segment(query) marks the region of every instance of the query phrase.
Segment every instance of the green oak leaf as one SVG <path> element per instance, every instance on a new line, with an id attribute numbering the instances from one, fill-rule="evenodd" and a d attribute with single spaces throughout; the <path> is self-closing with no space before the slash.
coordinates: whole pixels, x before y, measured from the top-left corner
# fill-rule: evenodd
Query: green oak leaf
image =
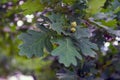
<path id="1" fill-rule="evenodd" d="M 64 17 L 60 14 L 57 14 L 53 13 L 49 16 L 47 17 L 50 19 L 51 23 L 50 25 L 52 29 L 58 33 L 59 34 L 61 34 L 61 32 L 65 33 L 64 32 L 63 28 L 65 27 L 63 27 L 65 23 L 65 21 Z"/>
<path id="2" fill-rule="evenodd" d="M 27 0 L 27 2 L 25 2 L 25 3 L 21 5 L 22 10 L 24 10 L 23 14 L 32 14 L 37 11 L 41 11 L 44 10 L 44 4 L 43 6 L 40 2 L 40 0 Z"/>
<path id="3" fill-rule="evenodd" d="M 42 56 L 44 52 L 43 51 L 44 48 L 47 48 L 47 50 L 51 51 L 51 49 L 52 45 L 50 41 L 50 37 L 48 32 L 39 32 L 31 30 L 30 30 L 28 31 L 26 32 L 28 33 L 23 33 L 19 35 L 19 39 L 23 40 L 23 44 L 19 46 L 20 52 L 19 54 L 22 55 L 26 55 L 27 57 L 38 56 Z"/>
<path id="4" fill-rule="evenodd" d="M 96 44 L 89 41 L 90 33 L 89 29 L 86 28 L 78 27 L 76 32 L 75 32 L 73 36 L 76 40 L 77 41 L 74 41 L 75 46 L 76 44 L 77 49 L 81 51 L 83 55 L 88 56 L 95 57 L 96 54 L 94 50 L 98 50 L 98 46 Z"/>
<path id="5" fill-rule="evenodd" d="M 81 51 L 83 55 L 93 57 L 95 57 L 96 53 L 94 50 L 98 50 L 98 46 L 94 43 L 90 42 L 89 39 L 79 39 L 79 40 L 78 44 L 77 44 Z"/>
<path id="6" fill-rule="evenodd" d="M 58 45 L 59 43 L 59 47 L 58 47 L 50 53 L 54 56 L 58 56 L 59 58 L 59 62 L 62 63 L 67 67 L 68 67 L 72 64 L 76 66 L 77 65 L 77 61 L 76 58 L 81 59 L 82 59 L 82 57 L 78 51 L 76 49 L 69 38 L 64 38 L 66 39 L 58 40 L 57 41 Z"/>

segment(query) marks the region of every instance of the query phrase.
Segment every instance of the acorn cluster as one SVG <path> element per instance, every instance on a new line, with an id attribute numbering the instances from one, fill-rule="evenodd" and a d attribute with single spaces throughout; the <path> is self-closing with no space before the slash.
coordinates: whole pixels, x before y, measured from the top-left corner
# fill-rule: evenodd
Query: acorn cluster
<path id="1" fill-rule="evenodd" d="M 75 32 L 76 30 L 77 23 L 74 21 L 75 22 L 71 22 L 71 30 L 70 28 L 71 32 Z"/>

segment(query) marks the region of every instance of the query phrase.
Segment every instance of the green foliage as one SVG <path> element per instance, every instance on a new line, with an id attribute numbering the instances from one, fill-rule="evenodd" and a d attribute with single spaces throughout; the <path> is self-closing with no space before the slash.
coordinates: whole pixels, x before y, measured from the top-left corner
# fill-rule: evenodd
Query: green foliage
<path id="1" fill-rule="evenodd" d="M 114 18 L 113 20 L 105 21 L 103 20 L 101 21 L 103 25 L 108 26 L 112 28 L 115 28 L 117 26 L 117 22 Z"/>
<path id="2" fill-rule="evenodd" d="M 75 33 L 73 33 L 73 35 L 76 39 L 89 38 L 90 36 L 90 32 L 88 28 L 84 28 L 80 26 L 77 26 L 77 29 Z"/>
<path id="3" fill-rule="evenodd" d="M 77 29 L 77 30 L 74 34 L 74 36 L 76 40 L 74 43 L 75 43 L 80 51 L 82 51 L 83 55 L 88 56 L 95 57 L 96 53 L 92 50 L 98 50 L 98 48 L 96 44 L 90 42 L 88 38 L 90 37 L 90 33 L 88 29 L 86 28 L 79 28 L 79 25 Z"/>
<path id="4" fill-rule="evenodd" d="M 5 3 L 9 1 L 7 0 L 4 0 L 0 1 L 0 3 Z"/>
<path id="5" fill-rule="evenodd" d="M 59 34 L 61 34 L 63 32 L 64 34 L 64 30 L 63 30 L 65 26 L 65 20 L 64 16 L 60 15 L 62 14 L 57 14 L 53 13 L 49 16 L 47 17 L 50 19 L 51 23 L 50 25 L 53 30 L 54 30 Z"/>
<path id="6" fill-rule="evenodd" d="M 23 55 L 27 55 L 25 56 L 31 57 L 35 55 L 36 56 L 43 56 L 43 52 L 44 54 L 43 50 L 44 48 L 48 48 L 46 49 L 51 50 L 51 45 L 52 45 L 50 41 L 50 35 L 49 37 L 50 34 L 49 33 L 51 32 L 47 31 L 38 32 L 36 31 L 30 30 L 26 33 L 22 33 L 19 37 L 20 39 L 24 41 L 24 44 L 23 44 L 19 46 L 20 50 L 20 54 Z M 43 25 L 42 27 L 44 27 Z"/>
<path id="7" fill-rule="evenodd" d="M 82 59 L 82 57 L 78 51 L 76 49 L 69 38 L 64 38 L 66 39 L 58 40 L 57 39 L 57 43 L 61 46 L 58 47 L 54 50 L 53 50 L 51 54 L 54 56 L 58 56 L 59 58 L 59 62 L 62 63 L 67 67 L 71 65 L 72 64 L 76 66 L 77 65 L 77 61 L 76 58 L 81 59 Z"/>
<path id="8" fill-rule="evenodd" d="M 23 11 L 23 14 L 31 14 L 37 11 L 41 11 L 44 10 L 44 4 L 43 6 L 40 2 L 40 0 L 26 0 L 28 1 L 24 3 L 21 7 Z"/>
<path id="9" fill-rule="evenodd" d="M 98 48 L 96 44 L 92 43 L 87 39 L 80 39 L 79 42 L 78 47 L 79 47 L 83 54 L 83 55 L 88 56 L 95 57 L 95 55 L 97 55 L 95 51 L 94 53 L 94 50 L 98 50 Z"/>
<path id="10" fill-rule="evenodd" d="M 105 0 L 89 0 L 88 2 L 88 6 L 87 13 L 91 14 L 92 15 L 97 14 L 95 13 L 101 12 L 99 11 L 103 8 L 101 7 L 105 5 L 103 4 L 107 1 Z"/>
<path id="11" fill-rule="evenodd" d="M 116 13 L 120 12 L 120 6 L 116 8 L 114 12 L 115 13 Z"/>
<path id="12" fill-rule="evenodd" d="M 62 3 L 70 4 L 70 5 L 75 3 L 76 0 L 61 0 L 64 2 Z"/>
<path id="13" fill-rule="evenodd" d="M 0 0 L 0 4 L 1 2 L 3 4 L 8 2 L 9 1 L 13 2 L 17 2 L 17 0 Z"/>
<path id="14" fill-rule="evenodd" d="M 14 42 L 13 36 L 17 34 L 15 28 L 16 30 L 16 16 L 20 16 L 19 20 L 23 20 L 25 25 L 17 27 L 19 31 L 21 29 L 26 32 L 20 34 L 19 37 L 23 42 L 19 47 L 20 51 L 18 52 L 22 55 L 33 58 L 37 57 L 41 57 L 47 54 L 47 58 L 44 60 L 53 60 L 53 64 L 51 66 L 54 70 L 58 72 L 59 69 L 61 71 L 58 75 L 59 79 L 64 80 L 68 79 L 69 80 L 98 80 L 98 77 L 102 79 L 107 80 L 110 78 L 107 77 L 113 75 L 113 73 L 119 72 L 117 68 L 119 68 L 119 58 L 120 56 L 115 53 L 118 53 L 119 51 L 116 46 L 119 45 L 119 40 L 118 42 L 116 37 L 120 37 L 120 30 L 118 30 L 120 25 L 120 11 L 119 7 L 120 3 L 119 0 L 25 0 L 24 4 L 19 7 L 17 2 L 14 5 L 14 1 L 11 0 L 13 5 L 11 8 L 11 4 L 12 3 L 8 4 L 8 0 L 3 0 L 0 2 L 0 13 L 2 17 L 0 17 L 1 20 L 0 25 L 1 26 L 0 31 L 2 38 L 0 38 L 0 44 L 3 48 L 0 47 L 1 54 L 2 53 L 13 53 L 15 52 L 12 52 L 17 50 L 13 45 L 18 43 Z M 32 24 L 26 23 L 26 18 L 23 16 L 27 14 L 34 14 L 34 16 Z M 33 68 L 31 67 L 27 65 L 31 62 L 30 61 L 21 63 L 22 59 L 15 59 L 19 61 L 21 61 L 14 65 L 16 65 L 20 64 L 21 65 L 25 65 L 29 69 Z M 35 65 L 39 64 L 39 66 L 48 64 L 42 64 L 41 60 L 36 61 L 36 63 L 33 59 L 33 62 L 35 62 Z M 38 66 L 37 66 L 32 67 L 35 68 L 39 70 L 37 71 L 40 71 Z M 10 5 L 10 7 L 8 7 L 8 8 L 4 5 Z M 31 25 L 30 28 L 24 26 Z M 41 12 L 40 16 L 37 16 L 40 14 L 37 12 Z M 38 24 L 37 27 L 33 24 Z M 48 78 L 42 78 L 42 80 L 46 79 Z M 21 15 L 21 12 L 23 12 L 23 15 Z M 6 27 L 3 26 L 7 26 L 7 30 L 6 31 Z M 106 41 L 108 44 L 105 45 Z M 2 49 L 7 49 L 3 51 Z M 22 67 L 18 66 L 20 67 L 18 68 L 24 68 Z M 15 16 L 15 19 L 12 18 Z M 1 6 L 2 4 L 5 6 Z M 20 14 L 16 13 L 20 12 Z M 13 23 L 13 25 L 11 24 L 9 23 Z M 32 27 L 32 30 L 28 30 L 31 29 Z M 3 61 L 5 60 L 0 59 Z M 38 63 L 41 62 L 41 64 Z M 27 31 L 25 30 L 28 29 Z M 9 32 L 4 32 L 7 31 Z M 1 42 L 4 41 L 6 42 Z M 6 44 L 7 46 L 4 45 Z M 65 65 L 60 65 L 63 64 Z"/>
<path id="15" fill-rule="evenodd" d="M 57 10 L 56 12 L 56 9 L 60 9 L 62 12 L 63 10 L 63 5 L 59 4 L 62 2 L 58 1 L 54 1 L 54 0 L 50 2 L 47 0 L 45 1 L 41 1 L 41 3 L 46 5 L 47 6 L 52 9 L 52 12 L 49 12 L 48 10 L 48 14 L 44 16 L 47 18 L 42 18 L 45 20 L 44 23 L 40 23 L 40 24 L 44 25 L 45 22 L 49 26 L 45 26 L 39 27 L 41 31 L 30 31 L 30 29 L 27 33 L 23 33 L 20 35 L 20 39 L 21 39 L 25 42 L 19 47 L 20 49 L 20 54 L 27 55 L 25 56 L 31 57 L 34 55 L 38 56 L 42 56 L 44 53 L 44 48 L 46 48 L 50 53 L 51 54 L 55 56 L 58 56 L 60 64 L 61 63 L 62 63 L 67 67 L 68 67 L 72 64 L 76 66 L 77 65 L 76 56 L 78 59 L 82 59 L 82 55 L 86 56 L 85 57 L 89 56 L 90 57 L 94 57 L 98 54 L 95 52 L 99 50 L 98 46 L 90 40 L 92 34 L 88 28 L 84 28 L 85 26 L 79 23 L 78 23 L 80 19 L 76 19 L 84 16 L 78 15 L 79 14 L 83 14 L 78 11 L 79 10 L 84 11 L 85 7 L 87 12 L 85 16 L 92 15 L 93 15 L 101 11 L 102 7 L 106 1 L 106 0 L 99 1 L 101 2 L 99 4 L 97 0 L 91 0 L 87 2 L 88 1 L 77 1 L 71 0 L 69 4 L 74 4 L 70 7 L 72 11 L 73 8 L 75 12 L 73 13 L 62 13 Z M 119 31 L 116 31 L 109 28 L 106 26 L 113 27 L 117 26 L 117 22 L 116 19 L 109 18 L 113 19 L 107 22 L 104 20 L 97 20 L 101 22 L 101 23 L 95 21 L 91 19 L 89 19 L 90 23 L 91 25 L 91 23 L 96 26 L 98 26 L 101 28 L 105 29 L 108 33 L 117 35 L 118 36 Z M 70 23 L 71 23 L 72 19 L 69 15 L 72 15 L 73 17 L 77 17 L 73 20 L 78 21 L 77 23 L 78 25 L 74 27 L 74 32 L 72 32 L 70 31 L 72 27 Z M 58 45 L 57 48 L 53 49 L 52 46 L 53 44 L 54 46 L 54 42 L 50 43 L 51 39 L 56 40 L 57 38 L 57 40 L 56 44 Z M 26 1 L 22 7 L 25 5 L 29 8 L 27 5 L 32 4 L 30 5 L 34 4 L 29 1 Z M 33 11 L 30 13 L 38 11 L 37 10 L 41 5 L 40 3 L 38 8 L 36 5 L 37 8 L 35 10 L 33 6 L 32 9 L 36 11 Z M 68 2 L 67 0 L 63 0 L 63 3 L 67 4 L 66 2 Z M 39 2 L 35 1 L 33 1 L 35 4 Z M 87 4 L 88 4 L 88 8 L 84 6 Z M 79 7 L 81 4 L 81 8 Z M 56 4 L 56 7 L 52 7 L 55 6 Z M 76 6 L 74 5 L 75 3 L 76 5 Z M 43 7 L 42 9 L 44 9 Z"/>

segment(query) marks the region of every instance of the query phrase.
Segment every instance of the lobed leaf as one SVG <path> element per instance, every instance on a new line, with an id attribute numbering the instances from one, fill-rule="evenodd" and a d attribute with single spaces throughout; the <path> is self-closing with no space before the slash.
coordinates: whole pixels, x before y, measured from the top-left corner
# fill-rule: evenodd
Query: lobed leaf
<path id="1" fill-rule="evenodd" d="M 62 31 L 64 33 L 63 27 L 65 23 L 65 19 L 64 18 L 61 14 L 57 14 L 53 13 L 49 16 L 47 17 L 50 19 L 51 23 L 50 25 L 52 29 L 58 33 L 59 34 L 61 34 Z"/>
<path id="2" fill-rule="evenodd" d="M 53 50 L 52 49 L 52 45 L 50 41 L 50 37 L 49 34 L 50 36 L 49 32 L 45 31 L 46 32 L 39 32 L 31 30 L 30 30 L 28 31 L 26 32 L 28 33 L 23 33 L 19 35 L 19 39 L 23 40 L 23 44 L 19 46 L 20 51 L 19 54 L 22 55 L 26 55 L 27 57 L 38 56 L 42 56 L 44 52 L 43 51 L 44 47 L 45 48 L 49 51 Z"/>
<path id="3" fill-rule="evenodd" d="M 96 53 L 94 50 L 98 50 L 98 48 L 96 44 L 89 41 L 89 39 L 80 39 L 78 43 L 77 42 L 77 47 L 79 47 L 83 55 L 93 57 L 95 57 Z"/>
<path id="4" fill-rule="evenodd" d="M 72 64 L 76 66 L 77 65 L 77 61 L 76 58 L 81 59 L 82 59 L 82 57 L 78 51 L 76 49 L 69 38 L 66 38 L 62 40 L 58 40 L 57 43 L 59 44 L 59 48 L 58 46 L 55 50 L 53 50 L 51 54 L 54 56 L 58 56 L 59 58 L 59 62 L 62 63 L 67 67 L 71 65 Z"/>
<path id="5" fill-rule="evenodd" d="M 73 37 L 74 37 L 76 41 L 74 41 L 74 43 L 79 51 L 81 51 L 83 55 L 88 56 L 95 57 L 96 54 L 94 50 L 98 50 L 98 48 L 96 44 L 89 41 L 90 33 L 88 29 L 86 28 L 82 28 L 78 27 L 76 32 L 74 33 Z"/>

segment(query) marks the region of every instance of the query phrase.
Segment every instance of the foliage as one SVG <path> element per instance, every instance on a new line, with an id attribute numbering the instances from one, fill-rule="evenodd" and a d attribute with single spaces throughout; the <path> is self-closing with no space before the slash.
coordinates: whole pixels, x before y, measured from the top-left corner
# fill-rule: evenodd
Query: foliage
<path id="1" fill-rule="evenodd" d="M 59 13 L 52 11 L 54 12 L 50 14 L 52 15 L 48 15 L 48 17 L 49 21 L 45 23 L 51 24 L 47 27 L 46 26 L 42 26 L 42 27 L 46 27 L 44 30 L 52 30 L 51 31 L 51 32 L 47 34 L 48 33 L 45 31 L 45 33 L 43 33 L 44 31 L 40 31 L 40 33 L 39 33 L 35 31 L 28 31 L 28 34 L 22 34 L 20 35 L 20 39 L 24 40 L 23 46 L 22 44 L 20 47 L 20 54 L 23 53 L 29 57 L 32 57 L 33 55 L 33 54 L 38 56 L 43 55 L 43 54 L 44 45 L 46 48 L 50 47 L 50 46 L 45 46 L 45 42 L 46 43 L 50 44 L 52 43 L 50 43 L 51 38 L 56 39 L 60 37 L 57 37 L 58 35 L 62 38 L 66 37 L 65 36 L 70 38 L 71 39 L 76 40 L 76 42 L 74 41 L 71 42 L 69 39 L 65 39 L 65 42 L 63 39 L 63 41 L 61 40 L 57 42 L 59 43 L 55 43 L 60 45 L 57 49 L 53 50 L 51 54 L 55 56 L 58 56 L 59 58 L 59 62 L 62 63 L 67 66 L 70 66 L 71 63 L 75 65 L 77 64 L 76 59 L 75 61 L 75 57 L 79 57 L 77 58 L 82 59 L 82 57 L 80 55 L 80 51 L 81 51 L 83 55 L 88 56 L 94 57 L 96 53 L 91 49 L 98 50 L 97 45 L 94 45 L 96 44 L 90 42 L 89 40 L 89 36 L 88 34 L 90 33 L 86 33 L 86 31 L 89 32 L 87 29 L 79 28 L 81 26 L 75 26 L 77 30 L 77 31 L 72 33 L 70 30 L 71 25 L 68 23 L 71 23 L 69 19 L 64 16 L 68 14 Z M 59 6 L 57 7 L 57 4 L 56 7 L 57 8 L 61 7 L 63 6 L 59 4 L 59 3 L 63 3 L 60 1 L 57 2 L 58 4 Z M 55 35 L 52 35 L 54 32 L 54 31 L 57 32 Z M 65 54 L 68 54 L 70 55 L 66 55 L 66 57 L 65 58 Z M 85 39 L 82 39 L 82 37 L 85 37 Z M 39 26 L 37 26 L 41 29 L 39 30 L 42 30 Z M 50 40 L 45 40 L 48 38 Z M 73 47 L 74 45 L 76 48 L 76 49 Z M 71 61 L 69 60 L 74 59 Z M 48 34 L 52 34 L 50 35 L 48 35 Z M 87 50 L 84 49 L 87 48 Z M 50 29 L 48 28 L 49 27 L 50 27 Z M 46 42 L 47 41 L 48 41 L 50 42 Z M 75 45 L 78 44 L 80 45 Z M 43 23 L 42 25 L 44 25 Z M 66 47 L 65 45 L 66 43 Z M 67 53 L 66 51 L 67 49 Z M 82 33 L 84 34 L 81 34 Z M 83 42 L 84 41 L 86 42 Z M 91 46 L 88 46 L 89 45 Z M 71 47 L 68 47 L 69 46 Z M 52 45 L 51 46 L 52 47 Z"/>
<path id="2" fill-rule="evenodd" d="M 96 14 L 96 13 L 100 12 L 100 11 L 102 7 L 103 5 L 104 7 L 104 2 L 105 4 L 106 0 L 101 0 L 98 4 L 98 0 L 90 0 L 88 3 L 88 7 L 87 12 L 92 15 Z"/>
<path id="3" fill-rule="evenodd" d="M 21 5 L 17 8 L 15 8 L 17 12 L 19 12 L 24 15 L 29 14 L 36 14 L 40 12 L 40 16 L 36 16 L 41 19 L 43 20 L 41 21 L 34 21 L 35 24 L 37 24 L 36 27 L 31 30 L 28 29 L 27 31 L 21 33 L 18 38 L 24 42 L 19 46 L 20 51 L 19 52 L 20 55 L 25 55 L 32 58 L 35 57 L 41 57 L 45 55 L 46 52 L 48 55 L 53 57 L 53 65 L 51 66 L 55 67 L 55 71 L 57 69 L 58 74 L 58 78 L 62 80 L 73 80 L 73 78 L 77 80 L 83 79 L 88 80 L 98 80 L 98 78 L 107 80 L 108 79 L 113 78 L 112 74 L 116 74 L 116 72 L 120 72 L 118 69 L 119 65 L 119 54 L 115 54 L 118 53 L 118 52 L 115 45 L 118 44 L 113 42 L 117 41 L 116 40 L 116 37 L 120 37 L 120 32 L 119 28 L 120 24 L 120 1 L 118 0 L 50 0 L 27 0 Z M 107 49 L 105 46 L 106 41 L 107 42 L 111 45 L 107 45 Z M 114 61 L 118 64 L 117 67 L 114 62 Z M 117 55 L 118 56 L 116 59 L 115 55 Z M 109 48 L 108 50 L 108 46 L 110 46 Z M 115 77 L 113 80 L 116 79 Z"/>
<path id="4" fill-rule="evenodd" d="M 29 30 L 27 34 L 24 33 L 19 36 L 20 39 L 24 40 L 24 44 L 18 47 L 21 49 L 20 54 L 27 53 L 25 54 L 29 57 L 32 57 L 33 55 L 38 56 L 43 56 L 43 50 L 45 46 L 47 50 L 48 49 L 50 52 L 52 48 L 52 45 L 50 41 L 49 42 L 50 36 L 49 38 L 50 32 L 49 31 L 41 32 L 42 33 L 38 32 Z M 44 27 L 43 25 L 42 27 Z"/>
<path id="5" fill-rule="evenodd" d="M 22 13 L 27 14 L 32 14 L 33 12 L 40 11 L 44 9 L 44 6 L 42 4 L 41 6 L 39 0 L 33 0 L 35 1 L 31 0 L 28 0 L 28 1 L 24 3 L 21 7 L 22 8 L 24 12 Z"/>
<path id="6" fill-rule="evenodd" d="M 59 40 L 57 42 L 60 45 L 58 48 L 52 51 L 52 53 L 51 54 L 55 56 L 59 56 L 59 61 L 60 63 L 64 63 L 65 64 L 65 66 L 70 66 L 70 64 L 77 65 L 77 61 L 76 61 L 76 58 L 82 59 L 81 55 L 79 53 L 75 48 L 71 41 L 69 38 L 63 39 L 63 40 Z M 75 58 L 75 57 L 77 57 Z M 72 59 L 70 60 L 70 59 Z"/>

